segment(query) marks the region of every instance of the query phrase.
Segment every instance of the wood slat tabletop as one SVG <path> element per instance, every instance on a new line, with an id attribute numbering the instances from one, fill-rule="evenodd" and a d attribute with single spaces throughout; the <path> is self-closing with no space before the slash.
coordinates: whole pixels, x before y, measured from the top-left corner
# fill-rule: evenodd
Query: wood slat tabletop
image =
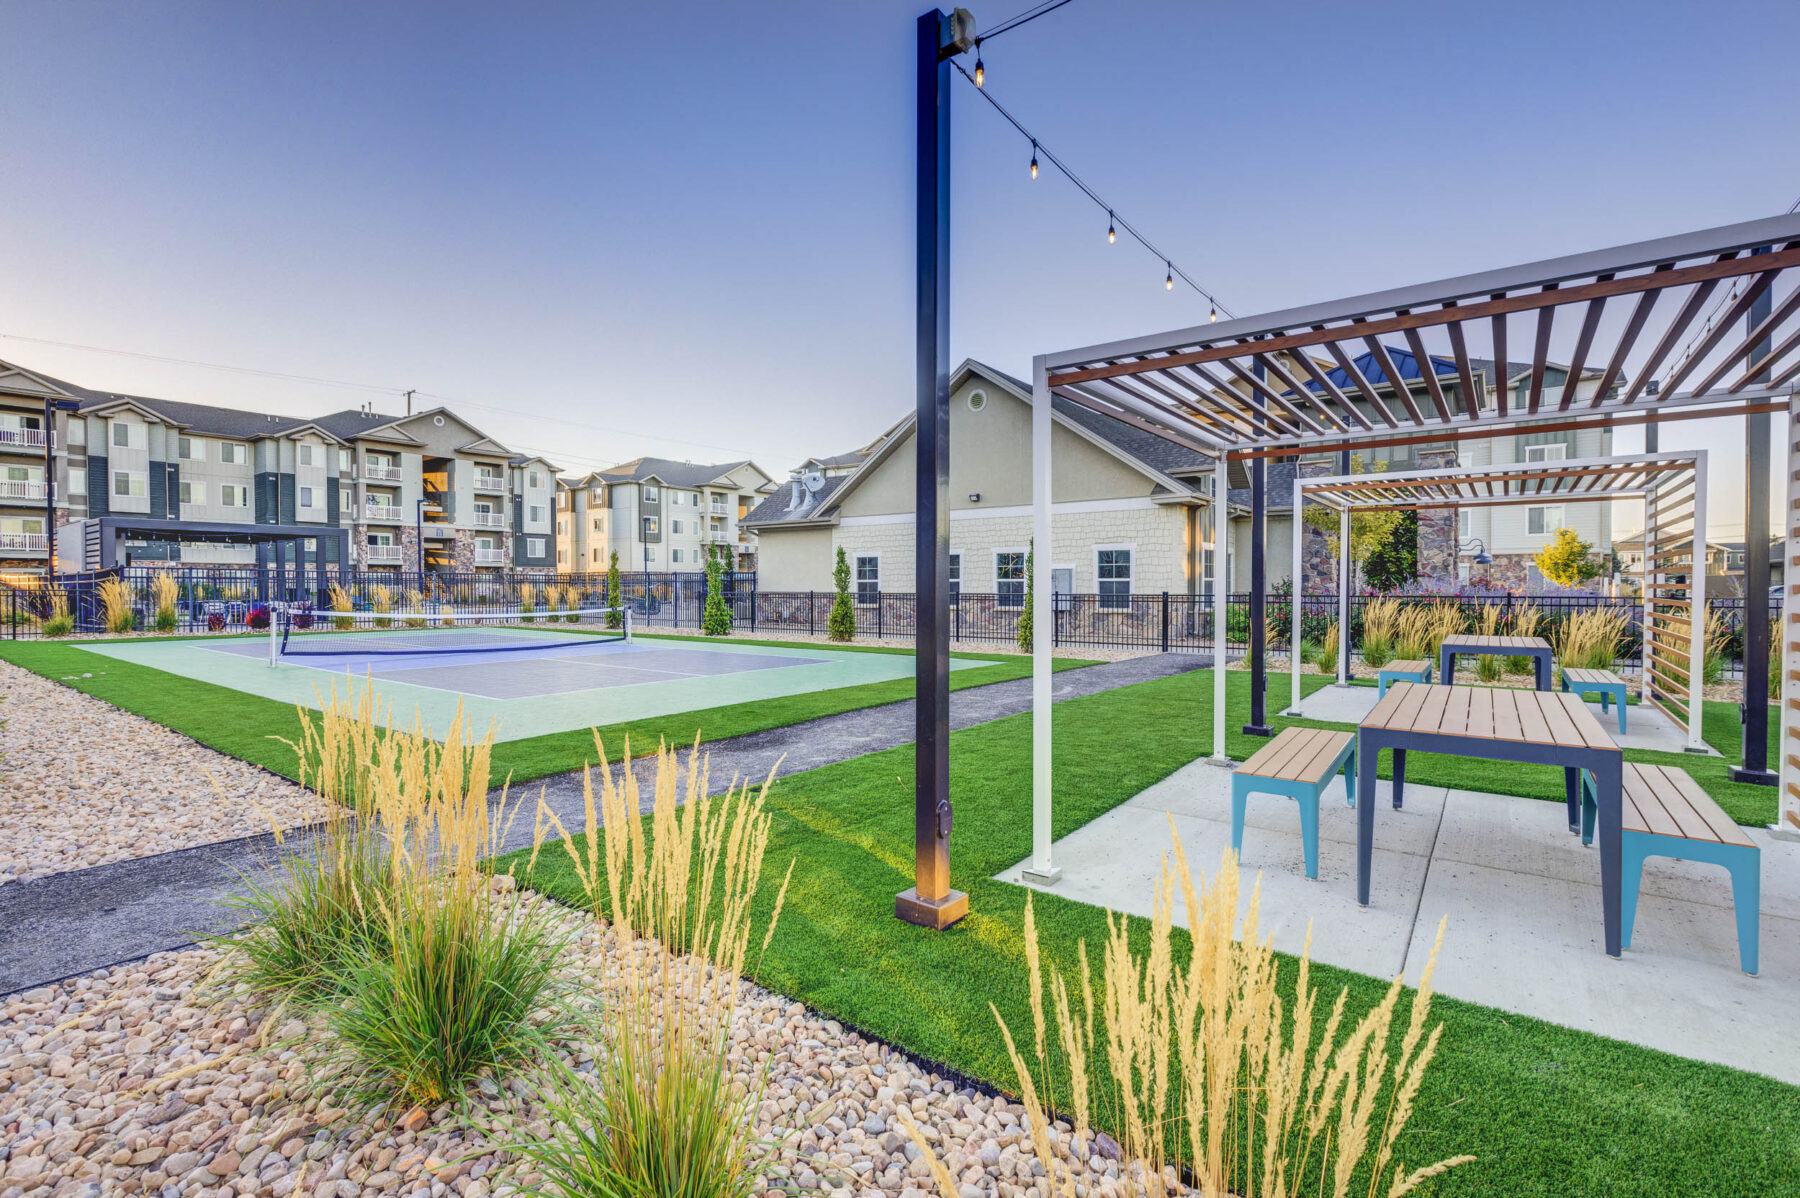
<path id="1" fill-rule="evenodd" d="M 1390 684 L 1389 691 L 1362 722 L 1361 727 L 1399 731 L 1548 744 L 1575 748 L 1618 749 L 1617 743 L 1578 696 L 1561 692 L 1457 686 L 1434 686 L 1404 681 Z"/>
<path id="2" fill-rule="evenodd" d="M 1531 636 L 1489 635 L 1472 634 L 1447 637 L 1443 643 L 1460 654 L 1464 649 L 1475 650 L 1511 651 L 1534 650 L 1548 651 L 1552 647 L 1544 638 Z"/>

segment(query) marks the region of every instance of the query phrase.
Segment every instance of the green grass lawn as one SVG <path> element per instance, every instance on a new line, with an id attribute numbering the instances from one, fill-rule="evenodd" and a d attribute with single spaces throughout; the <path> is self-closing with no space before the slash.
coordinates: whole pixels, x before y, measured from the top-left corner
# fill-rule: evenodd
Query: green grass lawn
<path id="1" fill-rule="evenodd" d="M 208 746 L 292 778 L 296 772 L 293 752 L 276 737 L 297 738 L 299 714 L 292 705 L 88 652 L 64 641 L 0 641 L 0 658 L 176 730 Z M 692 744 L 697 732 L 710 741 L 791 725 L 815 718 L 907 699 L 914 693 L 911 679 L 897 679 L 613 724 L 599 729 L 610 757 L 619 755 L 628 736 L 637 753 L 665 738 L 674 743 Z M 495 780 L 510 776 L 516 784 L 577 769 L 594 758 L 592 732 L 581 730 L 499 742 L 492 757 Z M 1030 676 L 1030 658 L 1015 654 L 958 652 L 957 657 L 989 661 L 991 665 L 952 671 L 952 691 Z M 1094 664 L 1087 659 L 1063 658 L 1055 662 L 1058 670 Z M 905 653 L 901 648 L 834 646 L 860 652 Z M 732 638 L 733 642 L 791 647 L 795 643 Z"/>
<path id="2" fill-rule="evenodd" d="M 971 895 L 970 917 L 943 934 L 916 929 L 893 918 L 894 894 L 911 883 L 912 749 L 891 750 L 783 779 L 769 793 L 773 828 L 767 859 L 776 874 L 798 862 L 781 921 L 760 973 L 763 984 L 973 1078 L 1017 1091 L 987 1004 L 993 1001 L 1016 1029 L 1029 1025 L 1021 933 L 1025 891 L 990 879 L 1030 850 L 1030 722 L 1021 715 L 957 732 L 952 737 L 952 792 L 958 808 L 951 848 L 954 878 Z M 1800 1191 L 1800 1092 L 1769 1079 L 1694 1062 L 1475 1005 L 1439 998 L 1433 1012 L 1445 1025 L 1444 1041 L 1402 1145 L 1409 1166 L 1468 1151 L 1482 1159 L 1441 1179 L 1437 1193 L 1467 1195 L 1793 1194 Z M 1057 705 L 1055 836 L 1068 834 L 1211 748 L 1211 675 L 1193 672 Z M 1104 913 L 1048 892 L 1034 900 L 1048 958 L 1067 969 L 1082 938 L 1096 949 L 1104 934 Z M 1314 965 L 1326 1003 L 1345 985 L 1357 1012 L 1378 1002 L 1384 981 Z M 1461 762 L 1421 757 L 1408 773 L 1422 783 L 1477 787 L 1485 774 Z M 1231 674 L 1228 749 L 1241 757 L 1263 742 L 1236 733 L 1248 716 L 1248 675 Z M 531 883 L 576 903 L 580 895 L 562 853 L 543 853 Z M 1509 791 L 1523 782 L 1560 801 L 1560 774 L 1550 769 L 1506 775 Z"/>

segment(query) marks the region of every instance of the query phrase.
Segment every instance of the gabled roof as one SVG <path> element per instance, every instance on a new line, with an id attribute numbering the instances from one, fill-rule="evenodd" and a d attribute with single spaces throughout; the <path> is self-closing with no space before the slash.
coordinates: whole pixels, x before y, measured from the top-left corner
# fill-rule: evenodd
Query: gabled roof
<path id="1" fill-rule="evenodd" d="M 317 418 L 314 422 L 344 440 L 368 438 L 412 445 L 421 444 L 418 440 L 396 427 L 397 422 L 406 418 L 385 414 L 354 409 L 337 412 Z"/>
<path id="2" fill-rule="evenodd" d="M 598 472 L 598 477 L 607 482 L 657 482 L 672 487 L 692 489 L 715 484 L 731 472 L 745 465 L 755 467 L 755 463 L 747 459 L 715 464 L 699 464 L 652 457 L 642 457 Z M 760 473 L 767 474 L 756 467 Z"/>
<path id="3" fill-rule="evenodd" d="M 801 486 L 799 503 L 794 502 L 795 487 L 791 485 L 779 486 L 740 521 L 740 527 L 777 524 L 794 524 L 823 518 L 832 503 L 832 498 L 854 475 L 833 475 L 824 477 L 820 490 L 816 493 L 808 492 Z"/>

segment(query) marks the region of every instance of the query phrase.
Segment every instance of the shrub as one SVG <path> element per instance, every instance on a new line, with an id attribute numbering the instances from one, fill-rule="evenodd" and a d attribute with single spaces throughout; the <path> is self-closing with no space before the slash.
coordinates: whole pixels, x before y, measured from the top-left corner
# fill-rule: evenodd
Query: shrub
<path id="1" fill-rule="evenodd" d="M 1322 673 L 1335 674 L 1338 668 L 1340 647 L 1339 623 L 1333 619 L 1326 627 L 1322 637 L 1315 645 L 1313 662 Z"/>
<path id="2" fill-rule="evenodd" d="M 1553 641 L 1554 656 L 1560 668 L 1610 669 L 1615 663 L 1625 633 L 1626 617 L 1607 610 L 1594 610 L 1575 614 L 1563 622 Z"/>
<path id="3" fill-rule="evenodd" d="M 173 632 L 177 624 L 177 604 L 179 589 L 175 579 L 170 574 L 159 572 L 151 580 L 151 592 L 155 630 L 161 633 Z"/>
<path id="4" fill-rule="evenodd" d="M 1724 612 L 1718 609 L 1710 609 L 1706 615 L 1704 627 L 1704 653 L 1702 678 L 1705 685 L 1715 685 L 1723 681 L 1727 663 L 1732 653 L 1736 637 L 1736 629 Z M 1772 636 L 1771 641 L 1780 639 Z"/>
<path id="5" fill-rule="evenodd" d="M 376 614 L 374 625 L 378 628 L 385 629 L 391 627 L 392 620 L 384 615 L 391 610 L 393 598 L 391 590 L 387 586 L 375 585 L 368 590 L 370 609 Z"/>
<path id="6" fill-rule="evenodd" d="M 697 748 L 688 757 L 684 777 L 673 749 L 660 745 L 647 830 L 628 742 L 617 774 L 596 739 L 602 786 L 596 806 L 591 770 L 584 772 L 587 837 L 569 837 L 547 806 L 539 809 L 557 831 L 609 946 L 602 989 L 613 997 L 611 1050 L 599 1063 L 593 1085 L 557 1064 L 545 1092 L 548 1133 L 510 1145 L 543 1173 L 550 1194 L 575 1195 L 750 1198 L 773 1147 L 755 1138 L 754 1121 L 766 1074 L 746 1080 L 733 1075 L 729 1052 L 771 821 L 764 808 L 769 780 L 754 795 L 746 781 L 715 797 L 706 797 L 706 765 Z M 759 944 L 766 949 L 779 919 L 788 882 L 784 878 Z"/>
<path id="7" fill-rule="evenodd" d="M 1479 635 L 1499 635 L 1505 615 L 1497 604 L 1486 604 L 1477 617 L 1476 630 Z M 1500 680 L 1504 673 L 1504 660 L 1501 655 L 1483 654 L 1477 657 L 1476 668 L 1477 677 L 1483 682 L 1491 684 Z"/>
<path id="8" fill-rule="evenodd" d="M 250 607 L 246 615 L 246 626 L 253 630 L 265 630 L 269 627 L 271 616 L 270 608 L 266 604 L 258 603 Z"/>
<path id="9" fill-rule="evenodd" d="M 1035 586 L 1035 543 L 1027 551 L 1025 563 L 1025 592 L 1022 609 L 1019 615 L 1016 628 L 1016 644 L 1022 653 L 1031 653 L 1033 649 L 1035 626 L 1034 598 Z"/>
<path id="10" fill-rule="evenodd" d="M 623 588 L 618 553 L 614 550 L 610 555 L 605 582 L 605 604 L 609 609 L 606 616 L 606 628 L 617 629 L 622 627 Z"/>
<path id="11" fill-rule="evenodd" d="M 1361 649 L 1364 664 L 1377 670 L 1394 658 L 1393 652 L 1401 610 L 1400 601 L 1391 597 L 1369 601 L 1364 607 Z"/>
<path id="12" fill-rule="evenodd" d="M 408 589 L 405 593 L 406 609 L 410 612 L 423 612 L 424 596 L 419 590 Z M 421 628 L 425 626 L 427 620 L 421 615 L 410 615 L 403 618 L 403 626 L 410 628 Z"/>
<path id="13" fill-rule="evenodd" d="M 706 582 L 707 592 L 703 611 L 702 630 L 706 636 L 728 636 L 732 629 L 732 611 L 725 598 L 724 563 L 721 555 L 711 554 L 706 567 Z"/>
<path id="14" fill-rule="evenodd" d="M 206 621 L 207 630 L 212 633 L 220 633 L 224 631 L 227 623 L 226 618 L 223 614 L 215 612 L 208 614 Z"/>
<path id="15" fill-rule="evenodd" d="M 849 590 L 850 570 L 845 550 L 841 545 L 837 550 L 833 574 L 835 594 L 828 618 L 827 627 L 828 639 L 835 642 L 848 642 L 854 639 L 856 629 L 855 614 Z"/>
<path id="16" fill-rule="evenodd" d="M 1535 603 L 1525 602 L 1514 608 L 1510 622 L 1510 634 L 1523 637 L 1537 636 L 1544 621 L 1543 612 Z M 1506 672 L 1518 674 L 1527 673 L 1533 669 L 1534 659 L 1527 655 L 1509 655 L 1505 662 Z"/>
<path id="17" fill-rule="evenodd" d="M 348 631 L 354 628 L 355 620 L 348 615 L 353 609 L 353 601 L 348 592 L 339 584 L 334 582 L 328 587 L 328 601 L 332 611 L 345 614 L 332 617 L 333 628 L 340 631 Z"/>
<path id="18" fill-rule="evenodd" d="M 135 630 L 137 617 L 134 608 L 134 597 L 132 591 L 122 580 L 114 578 L 101 581 L 97 592 L 102 611 L 102 623 L 107 632 L 115 634 L 129 633 Z"/>
<path id="19" fill-rule="evenodd" d="M 1328 1194 L 1343 1198 L 1355 1174 L 1367 1173 L 1369 1190 L 1397 1198 L 1437 1174 L 1475 1158 L 1460 1155 L 1409 1171 L 1397 1158 L 1426 1070 L 1437 1052 L 1442 1025 L 1429 1027 L 1433 975 L 1443 924 L 1407 1013 L 1401 1014 L 1402 978 L 1394 978 L 1381 1002 L 1354 1023 L 1345 1019 L 1346 987 L 1320 1030 L 1316 1028 L 1319 995 L 1310 978 L 1309 952 L 1302 952 L 1291 1002 L 1278 981 L 1282 968 L 1268 938 L 1257 940 L 1259 894 L 1251 891 L 1240 941 L 1235 939 L 1241 882 L 1235 856 L 1227 850 L 1212 883 L 1192 877 L 1177 835 L 1172 862 L 1165 856 L 1148 935 L 1108 913 L 1099 1000 L 1093 993 L 1085 943 L 1079 947 L 1080 976 L 1072 980 L 1042 961 L 1029 894 L 1023 932 L 1033 1019 L 1029 1040 L 993 1011 L 1025 1105 L 1029 1144 L 1049 1194 L 1074 1194 L 1078 1179 L 1070 1159 L 1081 1160 L 1093 1132 L 1092 1075 L 1101 1047 L 1115 1094 L 1108 1110 L 1120 1135 L 1122 1193 L 1163 1193 L 1164 1164 L 1177 1163 L 1190 1174 L 1195 1194 Z M 1053 1088 L 1057 1074 L 1072 1097 L 1073 1153 L 1056 1145 L 1042 1097 Z M 1176 951 L 1172 929 L 1176 910 L 1186 913 L 1192 951 Z M 923 1152 L 931 1148 L 908 1119 L 904 1128 Z M 1094 1035 L 1096 1005 L 1103 1039 Z M 1168 1161 L 1172 1144 L 1185 1158 Z"/>
<path id="20" fill-rule="evenodd" d="M 535 622 L 535 606 L 537 595 L 537 587 L 533 584 L 527 583 L 522 587 L 519 607 L 521 622 L 529 624 Z"/>
<path id="21" fill-rule="evenodd" d="M 56 638 L 68 635 L 73 631 L 74 621 L 69 609 L 67 593 L 62 587 L 54 584 L 46 588 L 43 598 L 44 605 L 40 628 L 44 636 Z"/>

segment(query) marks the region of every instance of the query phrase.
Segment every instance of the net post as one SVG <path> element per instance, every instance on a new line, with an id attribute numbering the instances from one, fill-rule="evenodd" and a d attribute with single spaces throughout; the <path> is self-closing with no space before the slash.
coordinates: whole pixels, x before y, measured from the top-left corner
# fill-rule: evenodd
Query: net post
<path id="1" fill-rule="evenodd" d="M 632 608 L 627 604 L 623 609 L 623 619 L 624 639 L 626 643 L 632 643 Z"/>
<path id="2" fill-rule="evenodd" d="M 268 665 L 272 668 L 277 667 L 279 654 L 278 635 L 278 618 L 275 611 L 271 605 L 268 624 L 269 630 Z"/>

